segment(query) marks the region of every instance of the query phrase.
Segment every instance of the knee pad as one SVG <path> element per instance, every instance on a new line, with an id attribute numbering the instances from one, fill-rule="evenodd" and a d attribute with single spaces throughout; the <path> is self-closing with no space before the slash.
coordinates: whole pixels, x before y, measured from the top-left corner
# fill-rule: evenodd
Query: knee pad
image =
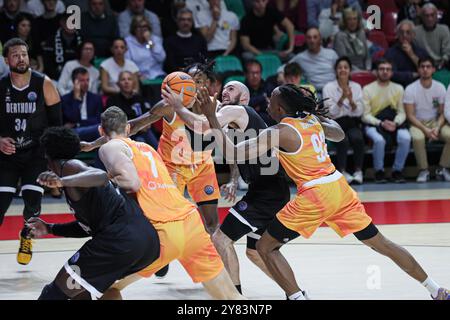
<path id="1" fill-rule="evenodd" d="M 24 208 L 23 215 L 25 220 L 27 220 L 33 217 L 37 217 L 40 215 L 41 209 L 41 205 L 42 193 L 38 192 L 39 191 L 29 190 L 27 189 L 22 191 L 22 197 L 24 201 Z"/>
<path id="2" fill-rule="evenodd" d="M 38 299 L 39 300 L 68 300 L 70 296 L 68 296 L 58 287 L 56 285 L 54 281 L 44 287 Z"/>

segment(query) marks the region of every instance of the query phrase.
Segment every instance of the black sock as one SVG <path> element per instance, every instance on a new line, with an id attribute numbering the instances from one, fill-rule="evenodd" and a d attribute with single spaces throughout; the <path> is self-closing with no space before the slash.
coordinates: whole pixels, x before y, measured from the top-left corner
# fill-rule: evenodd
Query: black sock
<path id="1" fill-rule="evenodd" d="M 236 288 L 241 295 L 242 293 L 241 285 L 235 285 Z"/>

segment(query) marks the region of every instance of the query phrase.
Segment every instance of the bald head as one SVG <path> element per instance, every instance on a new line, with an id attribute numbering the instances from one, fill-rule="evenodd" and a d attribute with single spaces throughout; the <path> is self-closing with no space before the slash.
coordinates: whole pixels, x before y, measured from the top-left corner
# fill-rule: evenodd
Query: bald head
<path id="1" fill-rule="evenodd" d="M 222 105 L 248 105 L 250 98 L 250 94 L 249 90 L 246 85 L 238 81 L 230 81 L 224 86 L 222 94 Z"/>

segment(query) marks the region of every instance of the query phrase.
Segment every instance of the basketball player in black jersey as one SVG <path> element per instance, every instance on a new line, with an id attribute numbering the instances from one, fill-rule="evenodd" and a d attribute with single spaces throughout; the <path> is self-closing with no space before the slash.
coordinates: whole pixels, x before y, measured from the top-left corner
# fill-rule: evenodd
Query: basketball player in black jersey
<path id="1" fill-rule="evenodd" d="M 39 144 L 39 138 L 48 126 L 62 126 L 62 117 L 60 97 L 51 80 L 44 75 L 30 69 L 27 43 L 18 38 L 14 38 L 6 42 L 3 51 L 3 55 L 11 73 L 0 80 L 0 226 L 16 191 L 19 180 L 21 180 L 21 191 L 24 204 L 23 216 L 26 221 L 32 217 L 40 216 L 43 188 L 35 181 L 39 174 L 46 170 L 46 162 Z M 27 234 L 27 229 L 23 228 L 20 235 L 20 246 L 17 258 L 18 263 L 26 265 L 30 262 L 32 255 L 32 243 Z"/>
<path id="2" fill-rule="evenodd" d="M 214 233 L 212 238 L 237 289 L 241 291 L 238 259 L 233 244 L 242 237 L 247 235 L 247 247 L 246 251 L 247 257 L 265 273 L 273 279 L 256 249 L 256 243 L 264 232 L 277 213 L 290 199 L 290 193 L 285 174 L 276 157 L 271 157 L 269 153 L 265 159 L 253 163 L 245 162 L 237 163 L 240 175 L 249 185 L 248 191 L 241 200 L 234 205 L 218 230 Z M 253 108 L 247 106 L 250 96 L 248 88 L 239 81 L 231 81 L 224 86 L 222 94 L 222 105 L 217 113 L 217 117 L 222 127 L 227 126 L 237 140 L 242 141 L 258 136 L 259 132 L 267 128 L 266 124 Z M 200 133 L 206 133 L 210 127 L 206 117 L 194 113 L 181 105 L 181 96 L 167 91 L 163 92 L 163 96 L 188 126 Z M 338 124 L 332 121 L 324 120 L 323 126 L 328 140 L 339 141 L 342 136 L 342 130 Z M 229 189 L 221 189 L 227 193 L 226 197 L 233 201 L 236 194 L 236 187 L 231 185 Z M 213 104 L 217 102 L 204 98 Z M 207 93 L 203 88 L 204 97 Z"/>
<path id="3" fill-rule="evenodd" d="M 87 166 L 79 160 L 72 160 L 80 150 L 80 142 L 78 137 L 72 130 L 61 127 L 54 127 L 46 130 L 41 140 L 48 162 L 49 171 L 41 173 L 37 181 L 44 186 L 63 188 L 67 202 L 75 212 L 75 222 L 61 224 L 48 224 L 37 218 L 32 218 L 28 224 L 31 230 L 30 235 L 37 238 L 49 234 L 66 237 L 92 237 L 64 265 L 53 282 L 44 287 L 39 299 L 89 299 L 89 295 L 99 298 L 114 282 L 143 269 L 157 259 L 160 253 L 160 245 L 158 235 L 153 226 L 144 215 L 136 201 L 114 187 L 109 180 L 106 172 Z"/>

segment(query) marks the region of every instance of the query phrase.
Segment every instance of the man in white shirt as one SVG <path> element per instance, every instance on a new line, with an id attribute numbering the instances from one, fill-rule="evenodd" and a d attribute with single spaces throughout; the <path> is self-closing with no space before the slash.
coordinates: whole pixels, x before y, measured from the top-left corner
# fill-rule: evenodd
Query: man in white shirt
<path id="1" fill-rule="evenodd" d="M 426 146 L 426 142 L 440 140 L 446 142 L 440 158 L 439 167 L 436 171 L 436 177 L 441 180 L 450 181 L 450 172 L 448 169 L 450 166 L 450 125 L 445 125 L 444 108 L 444 104 L 446 93 L 445 87 L 439 82 L 432 79 L 432 75 L 436 71 L 433 58 L 428 58 L 419 59 L 419 64 L 418 71 L 420 78 L 408 86 L 406 89 L 403 101 L 407 117 L 411 125 L 410 131 L 417 163 L 420 170 L 419 174 L 417 178 L 417 182 L 425 182 L 430 179 L 430 175 L 427 157 Z"/>
<path id="2" fill-rule="evenodd" d="M 209 56 L 213 58 L 219 55 L 228 55 L 235 49 L 237 41 L 237 32 L 240 26 L 238 17 L 231 11 L 221 9 L 221 0 L 208 0 L 209 6 L 208 10 L 201 11 L 198 15 L 199 24 L 197 26 L 204 37 L 207 41 L 208 51 Z"/>

